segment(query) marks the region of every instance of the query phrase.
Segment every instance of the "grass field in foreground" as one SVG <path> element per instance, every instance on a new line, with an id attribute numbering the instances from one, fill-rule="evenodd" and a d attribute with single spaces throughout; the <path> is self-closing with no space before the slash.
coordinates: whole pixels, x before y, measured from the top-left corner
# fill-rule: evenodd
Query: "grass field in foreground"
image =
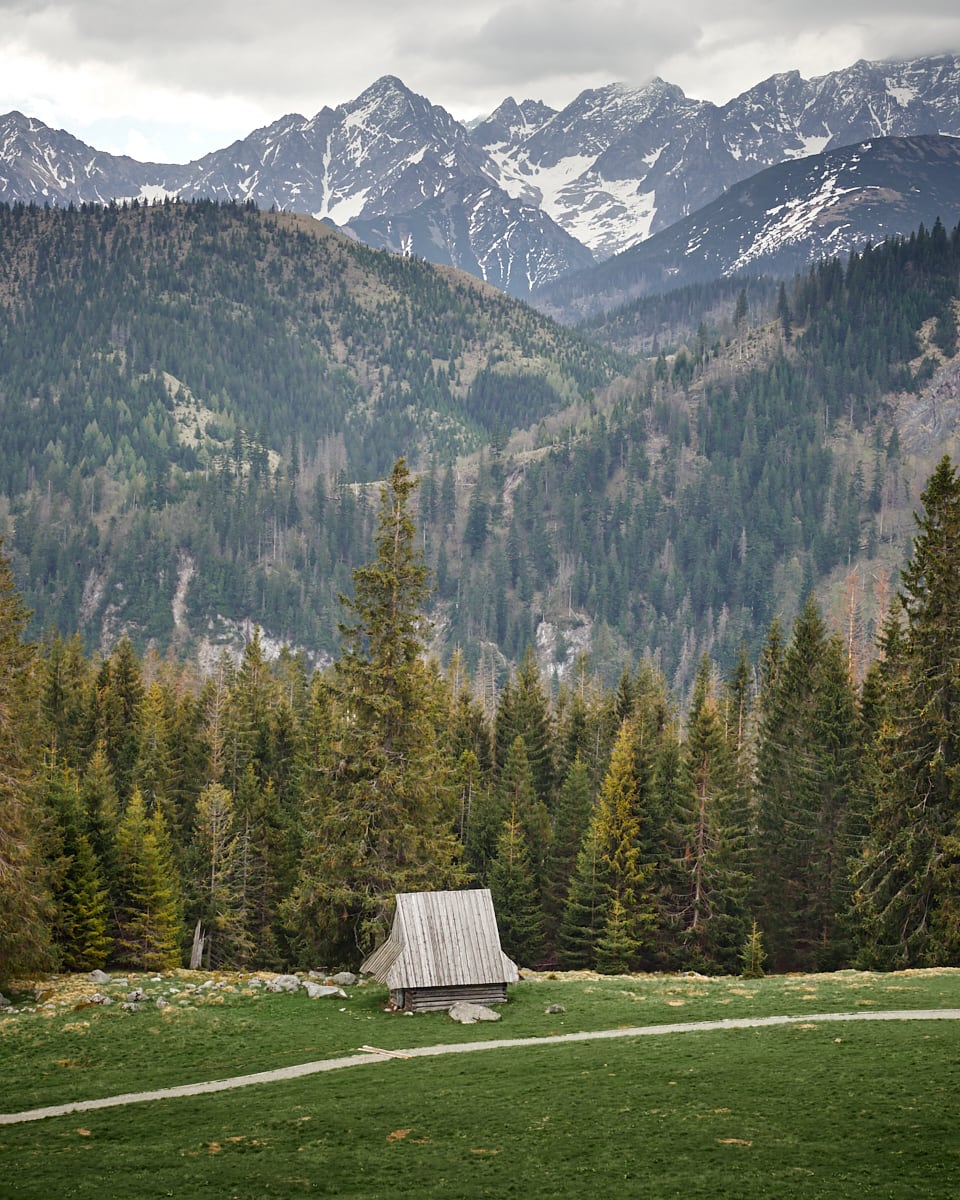
<path id="1" fill-rule="evenodd" d="M 369 1067 L 203 1097 L 155 1102 L 0 1128 L 0 1192 L 13 1200 L 104 1196 L 231 1198 L 322 1196 L 376 1200 L 383 1198 L 564 1197 L 600 1196 L 777 1200 L 781 1197 L 944 1199 L 957 1195 L 960 1166 L 956 1119 L 960 1106 L 960 1039 L 955 1021 L 794 1025 L 500 1050 L 442 1058 L 371 1063 Z"/>
<path id="2" fill-rule="evenodd" d="M 304 994 L 271 994 L 246 988 L 234 976 L 219 979 L 238 990 L 196 989 L 185 1007 L 178 1006 L 187 982 L 206 981 L 210 976 L 179 971 L 156 982 L 149 976 L 130 976 L 112 987 L 117 999 L 139 985 L 149 997 L 139 1012 L 123 1012 L 120 1006 L 75 1005 L 99 987 L 75 976 L 47 982 L 43 988 L 52 1007 L 0 1018 L 0 1113 L 238 1075 L 353 1053 L 365 1043 L 388 1049 L 506 1037 L 520 1037 L 712 1019 L 889 1009 L 960 1008 L 960 968 L 879 975 L 849 971 L 823 975 L 770 977 L 760 980 L 660 975 L 581 978 L 566 976 L 525 981 L 511 988 L 499 1022 L 466 1027 L 452 1023 L 444 1012 L 406 1017 L 383 1012 L 387 992 L 378 984 L 348 988 L 348 1000 L 311 1000 Z M 157 1010 L 153 999 L 179 987 L 168 1008 Z M 566 1012 L 547 1016 L 546 1007 L 561 1004 Z"/>

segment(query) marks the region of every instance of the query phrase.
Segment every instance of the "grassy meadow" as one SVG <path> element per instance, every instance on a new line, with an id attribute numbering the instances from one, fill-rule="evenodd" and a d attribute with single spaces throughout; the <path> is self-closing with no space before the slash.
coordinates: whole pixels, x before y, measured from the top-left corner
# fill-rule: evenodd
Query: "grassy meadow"
<path id="1" fill-rule="evenodd" d="M 138 1197 L 338 1196 L 359 1197 L 581 1196 L 585 1186 L 649 1197 L 952 1197 L 960 1186 L 960 1027 L 954 1021 L 821 1023 L 807 1019 L 796 1025 L 505 1049 L 479 1054 L 398 1061 L 207 1096 L 171 1099 L 0 1127 L 0 1194 L 6 1197 L 101 1196 L 106 1182 Z M 385 991 L 376 984 L 347 989 L 348 999 L 310 1001 L 304 993 L 273 995 L 226 978 L 180 1002 L 188 975 L 127 979 L 153 995 L 178 986 L 170 1007 L 160 1010 L 149 1000 L 139 1012 L 82 1005 L 83 981 L 53 980 L 37 1012 L 0 1017 L 0 1112 L 218 1078 L 352 1053 L 365 1043 L 385 1049 L 737 1017 L 960 1007 L 960 969 L 879 975 L 857 973 L 750 980 L 663 976 L 535 978 L 514 986 L 500 1022 L 462 1028 L 440 1013 L 407 1017 L 384 1013 Z M 565 1013 L 545 1014 L 551 1004 L 563 1004 Z"/>

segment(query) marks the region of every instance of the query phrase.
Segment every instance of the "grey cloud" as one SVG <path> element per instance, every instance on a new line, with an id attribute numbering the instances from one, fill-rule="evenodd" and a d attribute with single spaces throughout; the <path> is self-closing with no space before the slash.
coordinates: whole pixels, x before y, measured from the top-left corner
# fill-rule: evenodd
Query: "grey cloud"
<path id="1" fill-rule="evenodd" d="M 847 65 L 855 57 L 881 58 L 960 49 L 960 18 L 955 0 L 913 0 L 907 10 L 901 0 L 755 0 L 686 0 L 681 4 L 648 0 L 475 0 L 465 7 L 446 0 L 357 0 L 308 4 L 295 0 L 166 0 L 144 5 L 125 0 L 0 0 L 0 84 L 11 56 L 31 51 L 54 66 L 42 83 L 51 95 L 59 87 L 55 68 L 87 68 L 94 77 L 121 63 L 131 84 L 104 116 L 143 113 L 160 93 L 174 101 L 185 94 L 261 112 L 264 123 L 294 109 L 312 116 L 321 106 L 350 100 L 382 73 L 396 74 L 415 90 L 461 116 L 488 110 L 510 93 L 563 106 L 583 88 L 617 80 L 638 84 L 657 74 L 698 96 L 700 87 L 729 88 L 724 100 L 774 72 L 796 67 L 809 76 Z M 150 85 L 151 101 L 141 98 L 139 85 Z M 67 112 L 72 97 L 65 93 L 58 103 Z"/>
<path id="2" fill-rule="evenodd" d="M 522 80 L 531 88 L 540 80 L 579 77 L 600 73 L 606 78 L 646 79 L 660 60 L 697 41 L 698 26 L 682 14 L 670 15 L 658 6 L 647 10 L 624 0 L 595 0 L 591 5 L 578 0 L 523 0 L 495 8 L 489 15 L 471 23 L 472 27 L 440 25 L 428 34 L 408 32 L 398 44 L 404 56 L 446 64 L 447 73 L 466 70 L 471 77 L 509 81 Z"/>

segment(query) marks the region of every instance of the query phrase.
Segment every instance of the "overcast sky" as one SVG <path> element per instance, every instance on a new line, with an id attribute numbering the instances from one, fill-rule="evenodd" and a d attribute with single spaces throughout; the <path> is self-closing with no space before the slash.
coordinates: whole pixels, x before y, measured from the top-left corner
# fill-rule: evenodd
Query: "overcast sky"
<path id="1" fill-rule="evenodd" d="M 955 0 L 688 0 L 475 0 L 462 6 L 453 0 L 318 0 L 55 0 L 0 0 L 0 114 L 16 109 L 102 149 L 154 161 L 188 162 L 292 111 L 309 115 L 352 99 L 382 74 L 398 75 L 409 87 L 464 120 L 489 112 L 506 96 L 540 99 L 561 108 L 585 88 L 620 80 L 638 86 L 656 75 L 681 86 L 689 96 L 723 102 L 776 72 L 794 69 L 811 78 L 857 61 L 960 50 L 960 7 Z"/>

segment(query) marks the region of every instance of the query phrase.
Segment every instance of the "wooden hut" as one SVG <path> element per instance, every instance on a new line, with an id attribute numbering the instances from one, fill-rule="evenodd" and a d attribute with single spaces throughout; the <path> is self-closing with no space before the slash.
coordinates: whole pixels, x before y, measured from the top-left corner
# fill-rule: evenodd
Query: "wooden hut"
<path id="1" fill-rule="evenodd" d="M 473 890 L 403 893 L 397 894 L 394 921 L 388 938 L 364 961 L 361 969 L 389 987 L 392 1001 L 398 1008 L 413 1011 L 443 1010 L 460 1000 L 489 1005 L 506 1002 L 507 984 L 519 980 L 518 966 L 503 953 L 490 890 Z"/>

